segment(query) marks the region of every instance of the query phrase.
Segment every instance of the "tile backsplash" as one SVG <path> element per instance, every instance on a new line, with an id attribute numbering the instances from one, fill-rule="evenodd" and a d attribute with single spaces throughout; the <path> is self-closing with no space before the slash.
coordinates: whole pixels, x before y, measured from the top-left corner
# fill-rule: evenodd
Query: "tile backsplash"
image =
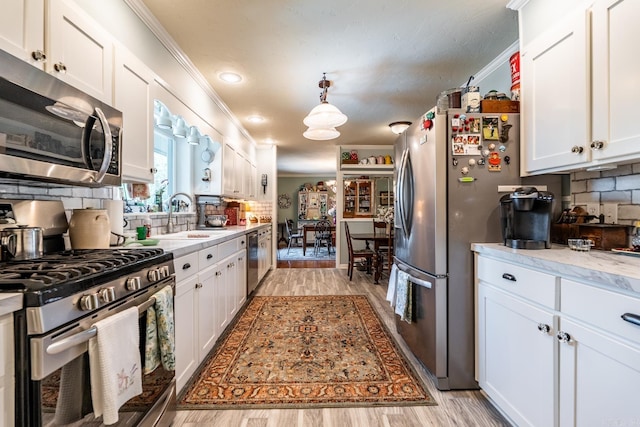
<path id="1" fill-rule="evenodd" d="M 573 206 L 580 206 L 586 208 L 586 203 L 597 203 L 601 205 L 601 213 L 603 204 L 617 204 L 618 224 L 632 225 L 634 221 L 640 220 L 640 163 L 622 165 L 615 169 L 607 171 L 595 171 L 591 172 L 583 171 L 571 173 L 571 201 Z"/>

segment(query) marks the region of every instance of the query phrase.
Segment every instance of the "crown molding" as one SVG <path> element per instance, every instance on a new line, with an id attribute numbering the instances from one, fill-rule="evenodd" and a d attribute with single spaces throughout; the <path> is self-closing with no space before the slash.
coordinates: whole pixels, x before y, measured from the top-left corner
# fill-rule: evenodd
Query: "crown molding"
<path id="1" fill-rule="evenodd" d="M 141 0 L 124 0 L 125 3 L 141 20 L 175 59 L 206 93 L 211 99 L 233 123 L 248 140 L 257 146 L 257 143 L 225 103 L 218 95 L 206 79 L 157 19 Z"/>
<path id="2" fill-rule="evenodd" d="M 527 4 L 530 0 L 511 0 L 507 3 L 506 7 L 513 10 L 519 10 Z"/>
<path id="3" fill-rule="evenodd" d="M 500 54 L 495 58 L 488 64 L 472 76 L 474 77 L 473 81 L 481 81 L 489 75 L 495 71 L 506 62 L 508 63 L 510 56 L 519 50 L 519 40 L 516 40 Z M 466 85 L 466 81 L 460 86 L 463 87 Z"/>

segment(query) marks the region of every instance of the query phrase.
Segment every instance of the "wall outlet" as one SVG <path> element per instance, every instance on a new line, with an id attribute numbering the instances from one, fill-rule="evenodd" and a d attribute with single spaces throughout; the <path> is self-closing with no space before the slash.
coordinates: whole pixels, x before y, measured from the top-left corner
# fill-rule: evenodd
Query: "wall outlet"
<path id="1" fill-rule="evenodd" d="M 603 204 L 603 209 L 604 219 L 605 223 L 610 224 L 616 224 L 618 221 L 618 204 L 612 203 L 610 204 Z"/>
<path id="2" fill-rule="evenodd" d="M 592 215 L 596 217 L 600 216 L 600 204 L 598 203 L 587 203 L 586 206 L 586 210 L 588 215 Z"/>

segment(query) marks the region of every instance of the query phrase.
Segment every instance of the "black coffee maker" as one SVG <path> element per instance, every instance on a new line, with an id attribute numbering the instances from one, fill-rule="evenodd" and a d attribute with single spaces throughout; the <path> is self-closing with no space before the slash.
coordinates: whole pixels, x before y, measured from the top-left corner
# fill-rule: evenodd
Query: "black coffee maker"
<path id="1" fill-rule="evenodd" d="M 551 235 L 552 212 L 554 196 L 549 192 L 538 191 L 535 187 L 519 187 L 514 192 L 504 196 L 500 199 L 501 207 L 501 227 L 504 246 L 519 249 L 542 249 L 551 247 Z"/>

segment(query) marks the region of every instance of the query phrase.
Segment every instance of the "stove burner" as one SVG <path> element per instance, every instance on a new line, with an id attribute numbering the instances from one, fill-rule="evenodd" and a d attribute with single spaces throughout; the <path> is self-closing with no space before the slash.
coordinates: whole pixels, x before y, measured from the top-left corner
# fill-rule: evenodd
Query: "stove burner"
<path id="1" fill-rule="evenodd" d="M 37 259 L 0 263 L 0 291 L 16 291 L 28 293 L 42 293 L 38 297 L 43 305 L 49 299 L 67 296 L 108 279 L 135 271 L 145 265 L 172 257 L 170 253 L 166 255 L 162 249 L 99 249 L 97 250 L 72 250 L 49 254 Z"/>

